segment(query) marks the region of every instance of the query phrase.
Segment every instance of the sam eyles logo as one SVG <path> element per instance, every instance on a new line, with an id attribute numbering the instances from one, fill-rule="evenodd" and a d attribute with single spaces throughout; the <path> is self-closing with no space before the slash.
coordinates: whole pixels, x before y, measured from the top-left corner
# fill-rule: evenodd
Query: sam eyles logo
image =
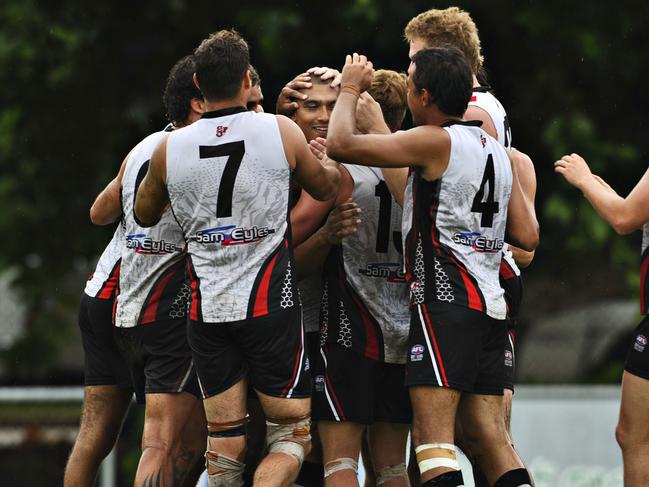
<path id="1" fill-rule="evenodd" d="M 235 225 L 219 227 L 202 230 L 196 233 L 195 239 L 200 243 L 207 244 L 219 244 L 223 246 L 233 245 L 250 244 L 261 240 L 276 232 L 275 230 L 267 227 L 259 227 L 255 226 L 251 228 L 238 227 Z"/>
<path id="2" fill-rule="evenodd" d="M 490 239 L 478 232 L 458 232 L 453 235 L 453 242 L 457 244 L 467 246 L 472 248 L 476 251 L 482 253 L 496 253 L 501 251 L 504 245 L 504 241 L 501 239 Z"/>
<path id="3" fill-rule="evenodd" d="M 145 254 L 156 255 L 174 253 L 182 250 L 172 243 L 167 242 L 164 240 L 155 240 L 148 237 L 144 234 L 132 234 L 126 236 L 126 246 L 128 249 L 135 250 L 136 253 Z"/>

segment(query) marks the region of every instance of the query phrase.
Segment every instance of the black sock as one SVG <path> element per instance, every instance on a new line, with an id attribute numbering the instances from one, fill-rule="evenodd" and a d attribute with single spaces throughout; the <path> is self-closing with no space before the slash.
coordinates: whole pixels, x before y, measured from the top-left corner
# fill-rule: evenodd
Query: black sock
<path id="1" fill-rule="evenodd" d="M 481 468 L 476 463 L 472 463 L 473 474 L 475 487 L 490 487 L 488 482 Z"/>
<path id="2" fill-rule="evenodd" d="M 420 486 L 423 487 L 454 487 L 463 486 L 464 482 L 463 477 L 461 471 L 453 471 L 444 473 L 427 481 Z"/>
<path id="3" fill-rule="evenodd" d="M 526 469 L 521 468 L 519 469 L 511 470 L 507 472 L 498 479 L 495 483 L 493 487 L 518 487 L 523 486 L 532 485 L 531 477 Z"/>
<path id="4" fill-rule="evenodd" d="M 295 482 L 295 484 L 305 487 L 322 487 L 324 484 L 324 465 L 306 461 L 304 461 L 301 467 L 301 469 Z"/>

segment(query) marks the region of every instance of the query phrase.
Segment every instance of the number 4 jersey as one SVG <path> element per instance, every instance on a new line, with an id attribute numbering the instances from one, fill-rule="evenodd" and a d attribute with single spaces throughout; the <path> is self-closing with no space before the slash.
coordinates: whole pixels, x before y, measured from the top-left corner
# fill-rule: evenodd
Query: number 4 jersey
<path id="1" fill-rule="evenodd" d="M 171 133 L 167 143 L 167 186 L 172 208 L 187 240 L 192 296 L 189 319 L 207 322 L 228 322 L 260 317 L 279 310 L 296 306 L 298 300 L 292 273 L 292 250 L 289 244 L 288 210 L 290 167 L 285 155 L 277 120 L 274 115 L 248 112 L 242 106 L 205 113 L 196 123 Z"/>
<path id="2" fill-rule="evenodd" d="M 511 192 L 512 176 L 510 160 L 503 146 L 472 122 L 454 122 L 443 126 L 450 136 L 451 148 L 448 166 L 441 178 L 433 181 L 426 181 L 416 169 L 411 173 L 404 200 L 403 227 L 406 245 L 406 267 L 411 285 L 411 304 L 438 301 L 448 302 L 483 312 L 496 319 L 506 319 L 504 294 L 499 282 L 499 270 L 504 241 L 508 204 Z"/>

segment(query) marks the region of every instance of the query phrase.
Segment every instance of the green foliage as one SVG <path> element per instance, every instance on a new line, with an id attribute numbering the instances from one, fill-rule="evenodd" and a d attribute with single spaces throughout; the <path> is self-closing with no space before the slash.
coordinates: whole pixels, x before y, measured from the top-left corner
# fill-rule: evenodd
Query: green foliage
<path id="1" fill-rule="evenodd" d="M 4 0 L 0 5 L 0 233 L 0 268 L 19 267 L 19 284 L 30 310 L 26 336 L 5 359 L 5 364 L 35 362 L 27 368 L 35 380 L 42 378 L 58 353 L 58 344 L 68 338 L 58 332 L 70 321 L 83 279 L 78 275 L 93 271 L 89 265 L 110 238 L 112 229 L 96 229 L 89 224 L 87 213 L 95 194 L 114 176 L 124 155 L 143 137 L 164 124 L 160 97 L 168 69 L 179 58 L 191 51 L 206 34 L 223 27 L 236 27 L 250 40 L 253 62 L 261 74 L 268 112 L 283 83 L 314 64 L 341 67 L 345 54 L 354 51 L 368 54 L 377 67 L 406 70 L 408 48 L 401 35 L 410 17 L 434 5 L 426 1 L 355 0 L 351 2 L 252 1 L 236 4 L 209 1 L 163 0 L 155 2 L 111 2 Z M 649 143 L 645 113 L 648 95 L 642 83 L 649 69 L 644 46 L 649 45 L 649 9 L 637 8 L 637 2 L 580 2 L 579 7 L 566 8 L 565 1 L 549 0 L 544 2 L 495 0 L 491 2 L 453 2 L 471 12 L 480 30 L 486 62 L 496 93 L 509 112 L 515 146 L 530 155 L 536 164 L 538 187 L 537 207 L 543 233 L 536 266 L 551 261 L 578 269 L 580 255 L 594 257 L 605 266 L 622 266 L 629 271 L 630 289 L 637 287 L 637 247 L 614 234 L 589 207 L 580 194 L 553 173 L 552 162 L 567 152 L 579 152 L 620 194 L 626 194 L 645 170 Z M 435 8 L 444 8 L 452 2 L 435 2 Z"/>

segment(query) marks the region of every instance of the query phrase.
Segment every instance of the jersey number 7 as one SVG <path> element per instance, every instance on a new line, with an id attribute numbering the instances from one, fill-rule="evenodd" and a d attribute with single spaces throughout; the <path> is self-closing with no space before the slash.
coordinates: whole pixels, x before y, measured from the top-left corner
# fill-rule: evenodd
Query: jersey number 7
<path id="1" fill-rule="evenodd" d="M 232 202 L 234 185 L 238 171 L 245 153 L 245 146 L 244 141 L 237 141 L 213 146 L 199 146 L 199 154 L 201 159 L 228 156 L 221 178 L 218 191 L 216 211 L 217 218 L 226 218 L 232 216 Z"/>

